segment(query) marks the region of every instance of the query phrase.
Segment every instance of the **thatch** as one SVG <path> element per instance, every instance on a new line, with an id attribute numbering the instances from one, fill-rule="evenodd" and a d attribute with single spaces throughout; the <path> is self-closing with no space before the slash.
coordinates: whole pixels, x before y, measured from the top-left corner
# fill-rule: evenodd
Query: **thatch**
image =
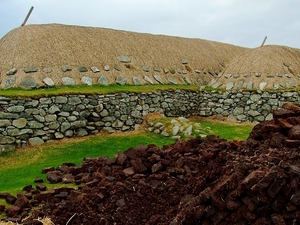
<path id="1" fill-rule="evenodd" d="M 169 73 L 165 74 L 162 69 L 174 70 L 179 69 L 189 72 L 184 76 L 196 81 L 200 78 L 207 77 L 210 79 L 212 73 L 223 71 L 225 65 L 238 55 L 248 49 L 242 47 L 211 41 L 196 39 L 147 34 L 101 28 L 74 26 L 54 24 L 48 24 L 46 25 L 28 25 L 16 28 L 5 35 L 0 41 L 0 75 L 1 87 L 3 87 L 7 77 L 6 72 L 13 68 L 17 69 L 15 86 L 19 86 L 20 82 L 27 77 L 33 77 L 41 86 L 43 78 L 50 77 L 54 81 L 56 85 L 60 85 L 62 76 L 67 76 L 73 78 L 79 85 L 81 76 L 88 76 L 93 79 L 93 83 L 97 83 L 99 76 L 103 74 L 108 78 L 110 82 L 114 82 L 117 74 L 125 77 L 128 83 L 132 83 L 132 77 L 137 76 L 145 83 L 143 77 L 146 75 L 151 77 L 155 74 L 160 75 L 167 84 L 166 77 L 171 77 L 178 82 L 182 82 L 183 75 L 177 72 L 174 74 Z M 79 73 L 76 68 L 80 66 L 84 66 L 90 69 L 94 65 L 100 69 L 100 73 L 93 73 L 90 71 L 83 73 Z M 121 55 L 126 55 L 131 59 L 131 63 L 122 63 L 118 61 L 117 57 Z M 27 74 L 22 70 L 30 65 L 35 67 L 39 70 L 34 73 Z M 64 72 L 60 69 L 62 65 L 72 65 L 73 71 Z M 146 65 L 151 69 L 150 72 L 144 72 L 141 68 Z M 42 70 L 46 67 L 51 67 L 52 71 L 48 74 Z M 120 65 L 121 71 L 113 70 L 114 65 Z M 104 71 L 103 68 L 106 64 L 110 66 L 110 71 Z M 160 68 L 161 72 L 154 71 L 153 68 Z M 181 60 L 186 60 L 188 64 L 183 64 Z M 203 73 L 196 73 L 195 70 L 199 70 Z"/>
<path id="2" fill-rule="evenodd" d="M 230 81 L 237 83 L 238 80 L 244 80 L 245 84 L 250 81 L 253 81 L 254 85 L 254 89 L 257 89 L 259 83 L 266 82 L 267 84 L 266 88 L 274 89 L 274 84 L 279 84 L 286 83 L 288 89 L 292 87 L 290 83 L 294 83 L 298 87 L 300 84 L 300 49 L 293 48 L 285 46 L 268 45 L 264 46 L 247 50 L 227 64 L 226 68 L 223 73 L 223 76 L 218 79 L 218 81 L 223 83 L 223 87 Z"/>

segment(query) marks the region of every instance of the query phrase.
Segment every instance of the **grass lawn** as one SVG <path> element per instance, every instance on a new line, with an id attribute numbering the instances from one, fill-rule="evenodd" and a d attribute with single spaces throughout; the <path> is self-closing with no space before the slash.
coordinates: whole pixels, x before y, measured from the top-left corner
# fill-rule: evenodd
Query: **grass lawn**
<path id="1" fill-rule="evenodd" d="M 56 167 L 65 162 L 73 162 L 77 165 L 81 164 L 85 157 L 96 157 L 105 156 L 112 157 L 119 151 L 124 151 L 131 147 L 135 147 L 139 145 L 147 145 L 152 143 L 159 146 L 168 145 L 174 142 L 174 139 L 172 139 L 152 134 L 143 131 L 142 133 L 106 135 L 99 135 L 77 139 L 69 139 L 52 143 L 46 144 L 42 146 L 33 148 L 20 149 L 14 152 L 7 153 L 0 156 L 0 192 L 8 192 L 12 194 L 15 194 L 21 191 L 23 187 L 30 184 L 34 184 L 33 182 L 36 177 L 41 177 L 46 181 L 46 176 L 40 172 L 43 168 L 52 166 Z M 52 187 L 56 185 L 48 185 Z"/>
<path id="2" fill-rule="evenodd" d="M 93 85 L 89 86 L 85 85 L 67 86 L 60 86 L 48 88 L 40 88 L 31 90 L 27 90 L 19 88 L 0 89 L 0 96 L 13 97 L 44 97 L 57 95 L 78 94 L 84 94 L 88 95 L 93 94 L 107 94 L 124 92 L 127 93 L 133 93 L 152 92 L 164 90 L 178 90 L 182 89 L 187 90 L 198 91 L 200 86 L 194 85 L 179 85 L 165 84 L 163 85 L 144 85 L 140 86 L 132 85 L 123 85 L 125 86 L 117 85 L 110 85 L 106 86 L 102 85 Z"/>

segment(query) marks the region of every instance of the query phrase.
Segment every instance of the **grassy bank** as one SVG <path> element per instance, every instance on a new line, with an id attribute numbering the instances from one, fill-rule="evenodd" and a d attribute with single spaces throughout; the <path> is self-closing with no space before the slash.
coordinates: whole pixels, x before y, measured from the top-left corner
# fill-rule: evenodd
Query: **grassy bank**
<path id="1" fill-rule="evenodd" d="M 33 97 L 52 96 L 56 95 L 79 94 L 91 95 L 96 94 L 108 94 L 124 92 L 127 93 L 132 93 L 151 92 L 165 90 L 178 90 L 182 89 L 187 90 L 191 90 L 195 91 L 199 90 L 199 86 L 195 85 L 177 85 L 165 84 L 163 85 L 145 85 L 141 86 L 131 85 L 126 85 L 122 86 L 118 85 L 111 85 L 107 86 L 101 85 L 95 85 L 89 86 L 85 85 L 75 86 L 60 86 L 48 88 L 40 88 L 32 90 L 27 90 L 19 88 L 3 89 L 0 90 L 0 96 L 13 97 Z"/>

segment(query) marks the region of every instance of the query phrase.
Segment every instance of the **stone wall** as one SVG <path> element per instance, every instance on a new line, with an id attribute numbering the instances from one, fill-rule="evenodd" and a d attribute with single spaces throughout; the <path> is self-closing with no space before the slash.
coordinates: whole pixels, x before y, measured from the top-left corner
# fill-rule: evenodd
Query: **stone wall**
<path id="1" fill-rule="evenodd" d="M 179 117 L 177 116 L 189 117 L 195 115 L 206 117 L 215 116 L 241 122 L 257 122 L 272 119 L 271 111 L 281 106 L 283 102 L 289 101 L 290 102 L 299 103 L 299 98 L 300 92 L 285 92 L 279 93 L 240 91 L 223 92 L 213 91 L 200 91 L 196 92 L 185 90 L 169 90 L 149 93 L 120 93 L 108 95 L 73 95 L 46 97 L 42 97 L 38 99 L 30 98 L 16 98 L 0 97 L 0 153 L 13 150 L 19 147 L 44 143 L 56 139 L 69 138 L 79 136 L 84 136 L 102 131 L 112 133 L 117 130 L 122 131 L 126 131 L 138 129 L 143 122 L 143 116 L 153 112 L 157 112 L 162 113 L 169 117 Z"/>

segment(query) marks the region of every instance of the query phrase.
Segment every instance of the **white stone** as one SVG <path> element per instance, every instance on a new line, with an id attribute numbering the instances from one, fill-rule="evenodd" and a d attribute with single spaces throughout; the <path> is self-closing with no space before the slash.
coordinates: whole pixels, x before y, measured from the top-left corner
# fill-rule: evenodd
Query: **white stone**
<path id="1" fill-rule="evenodd" d="M 87 85 L 90 86 L 92 85 L 92 78 L 91 78 L 87 76 L 83 76 L 81 79 L 81 81 L 82 83 Z"/>
<path id="2" fill-rule="evenodd" d="M 101 71 L 96 67 L 96 66 L 92 66 L 91 69 L 93 73 L 96 73 Z"/>
<path id="3" fill-rule="evenodd" d="M 175 125 L 172 130 L 173 137 L 174 135 L 175 137 L 178 133 L 180 129 L 181 128 L 177 125 Z"/>
<path id="4" fill-rule="evenodd" d="M 259 85 L 259 89 L 262 90 L 264 90 L 267 85 L 267 83 L 265 82 L 261 82 Z"/>
<path id="5" fill-rule="evenodd" d="M 47 77 L 43 79 L 43 81 L 46 85 L 51 87 L 55 85 L 54 81 L 50 78 L 48 77 Z"/>
<path id="6" fill-rule="evenodd" d="M 153 83 L 152 79 L 147 76 L 144 76 L 144 80 L 151 84 L 153 84 Z"/>

